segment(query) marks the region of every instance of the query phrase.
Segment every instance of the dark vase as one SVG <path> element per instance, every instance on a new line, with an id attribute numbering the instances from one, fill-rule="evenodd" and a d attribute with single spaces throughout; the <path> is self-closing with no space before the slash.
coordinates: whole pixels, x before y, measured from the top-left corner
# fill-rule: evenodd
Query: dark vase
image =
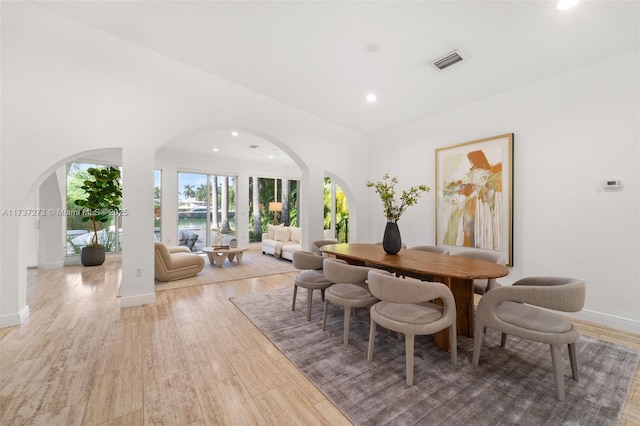
<path id="1" fill-rule="evenodd" d="M 396 222 L 387 222 L 386 225 L 383 240 L 383 248 L 386 253 L 394 255 L 400 251 L 402 245 L 401 238 L 398 226 Z"/>
<path id="2" fill-rule="evenodd" d="M 82 248 L 81 255 L 81 261 L 82 265 L 87 266 L 95 266 L 102 265 L 105 260 L 105 247 L 101 245 L 96 246 L 86 246 Z"/>

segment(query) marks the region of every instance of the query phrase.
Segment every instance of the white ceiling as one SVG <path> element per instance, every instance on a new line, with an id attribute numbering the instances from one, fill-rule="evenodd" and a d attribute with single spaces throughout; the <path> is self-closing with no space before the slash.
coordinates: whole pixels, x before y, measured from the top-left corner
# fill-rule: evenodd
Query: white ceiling
<path id="1" fill-rule="evenodd" d="M 569 11 L 556 10 L 555 1 L 477 1 L 391 1 L 387 2 L 307 1 L 276 2 L 272 1 L 174 1 L 40 2 L 42 6 L 213 74 L 299 109 L 364 134 L 369 135 L 490 96 L 639 47 L 639 1 L 583 1 Z M 457 48 L 466 59 L 444 71 L 434 69 L 429 62 Z M 364 100 L 369 91 L 377 94 L 378 102 L 371 104 Z M 369 43 L 376 43 L 380 48 L 372 53 L 366 48 Z"/>
<path id="2" fill-rule="evenodd" d="M 240 129 L 236 130 L 231 129 L 205 128 L 185 134 L 181 134 L 164 145 L 165 149 L 202 155 L 203 154 L 230 159 L 258 162 L 267 162 L 278 165 L 288 165 L 293 164 L 293 160 L 285 153 L 270 142 L 262 138 Z M 237 131 L 237 136 L 231 133 Z"/>

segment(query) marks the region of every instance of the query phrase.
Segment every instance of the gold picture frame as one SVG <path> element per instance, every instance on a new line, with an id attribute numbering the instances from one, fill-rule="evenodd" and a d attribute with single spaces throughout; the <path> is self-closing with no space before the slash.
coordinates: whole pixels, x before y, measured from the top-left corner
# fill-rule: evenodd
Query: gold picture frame
<path id="1" fill-rule="evenodd" d="M 513 145 L 514 137 L 513 133 L 509 133 L 443 148 L 436 149 L 436 245 L 475 249 L 501 252 L 509 267 L 513 265 Z"/>

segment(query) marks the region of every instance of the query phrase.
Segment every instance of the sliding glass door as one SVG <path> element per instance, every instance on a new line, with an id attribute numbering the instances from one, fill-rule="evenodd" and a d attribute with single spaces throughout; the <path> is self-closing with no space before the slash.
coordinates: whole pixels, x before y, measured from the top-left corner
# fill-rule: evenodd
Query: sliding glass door
<path id="1" fill-rule="evenodd" d="M 223 238 L 223 242 L 235 237 L 235 210 L 236 178 L 231 176 L 178 172 L 178 244 L 186 246 L 195 252 L 200 251 L 204 247 L 212 245 L 219 232 Z"/>

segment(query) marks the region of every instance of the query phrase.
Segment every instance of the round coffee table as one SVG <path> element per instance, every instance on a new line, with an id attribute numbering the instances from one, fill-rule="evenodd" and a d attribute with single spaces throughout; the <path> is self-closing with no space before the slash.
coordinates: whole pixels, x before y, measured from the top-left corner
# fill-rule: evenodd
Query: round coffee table
<path id="1" fill-rule="evenodd" d="M 221 267 L 227 258 L 231 263 L 235 258 L 238 265 L 240 265 L 242 261 L 243 252 L 247 250 L 247 248 L 224 248 L 206 247 L 201 250 L 207 254 L 211 265 L 215 265 Z"/>

